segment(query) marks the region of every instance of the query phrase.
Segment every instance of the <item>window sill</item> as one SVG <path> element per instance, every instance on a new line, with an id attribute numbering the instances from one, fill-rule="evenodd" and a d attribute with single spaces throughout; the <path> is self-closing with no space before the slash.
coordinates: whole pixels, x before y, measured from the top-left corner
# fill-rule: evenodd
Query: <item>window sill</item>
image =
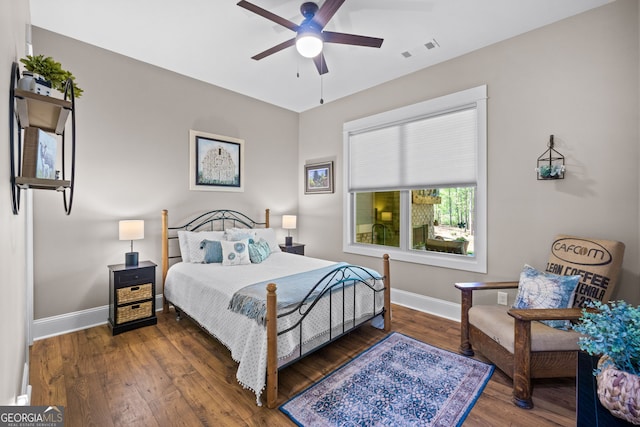
<path id="1" fill-rule="evenodd" d="M 379 258 L 385 254 L 389 254 L 391 260 L 401 261 L 438 267 L 467 271 L 481 273 L 487 273 L 486 260 L 476 256 L 468 256 L 436 252 L 417 250 L 405 251 L 395 247 L 366 245 L 358 244 L 345 244 L 343 248 L 343 252 Z"/>

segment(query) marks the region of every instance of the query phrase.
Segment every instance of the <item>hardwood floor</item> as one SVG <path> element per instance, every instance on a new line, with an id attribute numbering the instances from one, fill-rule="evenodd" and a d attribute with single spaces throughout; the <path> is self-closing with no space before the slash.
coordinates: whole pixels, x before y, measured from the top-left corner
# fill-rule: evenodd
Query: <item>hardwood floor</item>
<path id="1" fill-rule="evenodd" d="M 158 312 L 158 324 L 111 337 L 109 328 L 105 325 L 42 340 L 35 342 L 31 350 L 30 381 L 32 385 L 32 405 L 64 405 L 66 426 L 289 426 L 295 425 L 277 409 L 270 410 L 256 405 L 255 395 L 238 384 L 235 378 L 236 364 L 225 347 L 204 333 L 187 318 L 176 323 L 173 311 L 168 316 Z M 497 369 L 466 419 L 464 426 L 575 426 L 575 379 L 543 380 L 534 382 L 534 410 L 519 409 L 511 403 L 511 380 Z M 367 325 L 282 371 L 279 384 L 279 405 L 355 356 L 385 336 L 384 332 Z M 442 348 L 456 352 L 459 344 L 459 323 L 394 305 L 393 310 L 393 330 Z"/>

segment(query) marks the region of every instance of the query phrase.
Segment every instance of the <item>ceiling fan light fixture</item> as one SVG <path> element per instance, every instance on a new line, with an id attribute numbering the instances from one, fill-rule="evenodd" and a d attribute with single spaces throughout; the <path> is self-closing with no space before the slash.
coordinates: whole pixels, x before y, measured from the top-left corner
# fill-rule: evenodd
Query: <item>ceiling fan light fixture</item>
<path id="1" fill-rule="evenodd" d="M 304 57 L 309 58 L 314 58 L 322 52 L 323 46 L 323 41 L 321 37 L 317 32 L 311 31 L 299 32 L 296 38 L 296 48 L 299 53 Z"/>

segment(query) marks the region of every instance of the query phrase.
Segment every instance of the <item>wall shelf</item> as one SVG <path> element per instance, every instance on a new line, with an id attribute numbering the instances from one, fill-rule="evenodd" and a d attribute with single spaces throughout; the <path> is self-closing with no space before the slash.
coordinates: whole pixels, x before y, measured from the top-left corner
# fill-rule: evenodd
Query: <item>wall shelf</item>
<path id="1" fill-rule="evenodd" d="M 51 97 L 38 94 L 16 88 L 14 96 L 16 101 L 16 114 L 19 124 L 22 128 L 31 127 L 36 127 L 46 131 L 61 135 L 64 131 L 67 119 L 72 109 L 72 102 L 70 101 Z"/>
<path id="2" fill-rule="evenodd" d="M 9 129 L 11 189 L 12 193 L 12 209 L 14 214 L 18 214 L 20 206 L 20 190 L 25 189 L 52 190 L 62 193 L 65 212 L 68 216 L 71 212 L 74 190 L 75 162 L 76 131 L 75 126 L 75 101 L 73 85 L 71 80 L 67 81 L 63 99 L 42 95 L 19 89 L 18 84 L 20 75 L 18 63 L 12 63 L 9 108 L 11 120 Z M 61 179 L 44 179 L 31 176 L 22 176 L 23 158 L 23 134 L 22 130 L 27 128 L 37 128 L 45 132 L 53 133 L 61 137 Z M 71 117 L 70 125 L 71 137 L 70 145 L 66 140 L 66 130 L 69 117 Z M 70 173 L 67 173 L 68 160 L 70 160 Z"/>
<path id="3" fill-rule="evenodd" d="M 67 180 L 44 179 L 38 178 L 24 177 L 15 177 L 15 182 L 18 187 L 22 189 L 26 189 L 30 188 L 35 189 L 45 189 L 50 190 L 63 191 L 71 186 L 71 181 Z"/>

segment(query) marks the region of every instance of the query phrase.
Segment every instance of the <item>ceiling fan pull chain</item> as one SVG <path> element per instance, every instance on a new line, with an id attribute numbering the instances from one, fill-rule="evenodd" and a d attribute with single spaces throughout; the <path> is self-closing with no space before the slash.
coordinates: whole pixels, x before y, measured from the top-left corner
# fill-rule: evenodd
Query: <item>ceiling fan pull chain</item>
<path id="1" fill-rule="evenodd" d="M 323 76 L 321 73 L 320 78 L 320 102 L 321 106 L 324 102 L 323 97 Z"/>

